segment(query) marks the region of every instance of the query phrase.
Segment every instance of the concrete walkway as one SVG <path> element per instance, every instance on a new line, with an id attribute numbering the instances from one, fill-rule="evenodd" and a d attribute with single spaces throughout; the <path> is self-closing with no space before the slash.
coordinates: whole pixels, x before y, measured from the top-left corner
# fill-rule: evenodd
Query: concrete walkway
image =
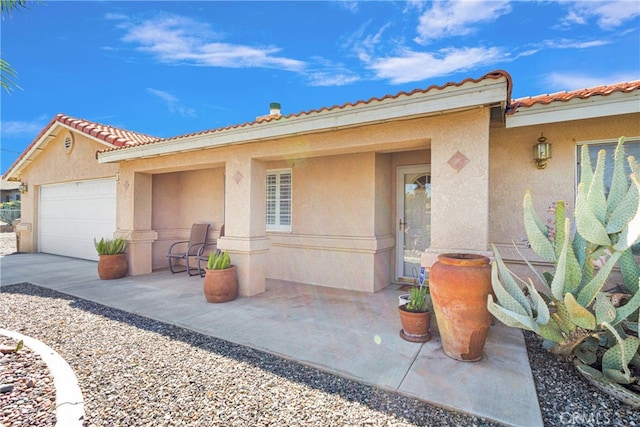
<path id="1" fill-rule="evenodd" d="M 432 340 L 423 344 L 407 342 L 399 337 L 401 327 L 397 310 L 399 290 L 393 285 L 375 294 L 371 294 L 268 280 L 266 293 L 253 297 L 241 298 L 224 304 L 209 304 L 203 299 L 202 278 L 181 273 L 173 275 L 167 270 L 145 275 L 107 281 L 99 280 L 95 262 L 43 254 L 16 254 L 0 258 L 0 286 L 27 282 L 61 292 L 260 350 L 386 390 L 415 398 L 447 409 L 479 416 L 502 424 L 522 427 L 544 425 L 521 331 L 498 324 L 491 327 L 483 359 L 478 362 L 460 362 L 449 358 L 443 353 L 436 325 L 432 323 Z M 2 325 L 10 330 L 12 325 Z"/>

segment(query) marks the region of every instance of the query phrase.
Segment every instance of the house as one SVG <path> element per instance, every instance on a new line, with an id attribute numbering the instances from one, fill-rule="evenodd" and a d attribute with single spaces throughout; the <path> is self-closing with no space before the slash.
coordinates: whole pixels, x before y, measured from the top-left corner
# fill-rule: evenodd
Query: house
<path id="1" fill-rule="evenodd" d="M 528 258 L 537 261 L 527 246 L 522 219 L 522 199 L 526 189 L 531 189 L 537 209 L 543 213 L 556 199 L 575 200 L 578 148 L 586 143 L 594 154 L 601 146 L 610 149 L 621 135 L 628 137 L 627 151 L 640 159 L 640 81 L 511 100 L 512 78 L 505 71 L 494 71 L 481 77 L 296 114 L 282 115 L 278 104 L 271 104 L 270 114 L 249 123 L 162 139 L 58 114 L 8 170 L 6 178 L 29 185 L 22 202 L 21 252 L 38 251 L 94 259 L 93 237 L 115 234 L 129 241 L 130 275 L 144 274 L 167 266 L 166 255 L 170 243 L 187 238 L 191 223 L 211 223 L 210 240 L 215 240 L 224 222 L 226 235 L 218 240 L 218 248 L 228 250 L 238 268 L 241 295 L 248 296 L 264 292 L 266 278 L 369 292 L 377 291 L 396 281 L 413 281 L 421 265 L 430 267 L 440 253 L 463 252 L 490 255 L 493 242 L 507 260 L 519 260 L 513 241 Z M 547 160 L 534 161 L 532 146 L 539 144 L 553 155 Z"/>
<path id="2" fill-rule="evenodd" d="M 0 203 L 15 201 L 20 201 L 20 196 L 19 183 L 15 182 L 6 181 L 3 176 L 0 182 Z"/>

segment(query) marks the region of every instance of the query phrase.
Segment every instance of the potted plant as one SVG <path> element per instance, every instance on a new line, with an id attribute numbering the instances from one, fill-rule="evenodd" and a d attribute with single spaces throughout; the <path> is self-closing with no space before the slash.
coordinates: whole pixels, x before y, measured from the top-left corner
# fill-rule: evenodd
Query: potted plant
<path id="1" fill-rule="evenodd" d="M 427 286 L 422 285 L 412 287 L 409 292 L 409 302 L 398 307 L 402 328 L 400 332 L 400 336 L 407 341 L 416 342 L 426 342 L 430 340 L 431 336 L 429 331 L 431 312 L 428 290 Z"/>
<path id="2" fill-rule="evenodd" d="M 122 238 L 119 237 L 114 239 L 107 239 L 103 238 L 99 241 L 93 240 L 99 257 L 98 268 L 98 274 L 101 279 L 115 279 L 124 277 L 127 273 L 128 265 L 126 256 L 127 242 Z"/>
<path id="3" fill-rule="evenodd" d="M 233 300 L 238 296 L 238 281 L 237 277 L 236 266 L 231 264 L 228 252 L 220 250 L 210 253 L 205 274 L 203 286 L 204 293 L 207 301 L 213 303 L 225 302 Z"/>

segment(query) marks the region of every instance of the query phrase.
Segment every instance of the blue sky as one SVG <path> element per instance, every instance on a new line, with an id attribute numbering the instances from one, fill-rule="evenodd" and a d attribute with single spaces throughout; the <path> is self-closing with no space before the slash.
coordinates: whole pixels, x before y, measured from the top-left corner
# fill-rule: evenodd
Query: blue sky
<path id="1" fill-rule="evenodd" d="M 1 56 L 17 70 L 20 89 L 1 93 L 1 167 L 3 173 L 57 112 L 164 138 L 251 121 L 269 112 L 269 102 L 281 102 L 283 114 L 296 113 L 479 76 L 496 69 L 504 69 L 514 77 L 513 98 L 640 79 L 640 2 L 634 1 L 529 1 L 396 2 L 392 1 L 272 2 L 163 2 L 143 1 L 63 2 L 50 0 L 34 3 L 1 19 Z"/>

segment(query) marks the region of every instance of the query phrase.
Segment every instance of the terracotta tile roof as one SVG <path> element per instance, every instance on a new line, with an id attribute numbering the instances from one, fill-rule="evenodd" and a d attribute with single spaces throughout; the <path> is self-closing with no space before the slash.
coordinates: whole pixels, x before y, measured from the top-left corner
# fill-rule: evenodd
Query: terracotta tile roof
<path id="1" fill-rule="evenodd" d="M 423 94 L 434 91 L 440 91 L 450 87 L 458 87 L 470 82 L 477 83 L 486 79 L 495 79 L 506 78 L 508 82 L 508 99 L 510 99 L 512 86 L 512 80 L 510 75 L 506 71 L 500 70 L 496 70 L 476 79 L 472 78 L 467 78 L 459 82 L 449 82 L 442 85 L 432 85 L 424 89 L 415 89 L 410 92 L 402 91 L 392 95 L 386 95 L 380 98 L 374 97 L 367 100 L 360 100 L 353 103 L 349 102 L 339 105 L 295 113 L 284 115 L 279 114 L 260 116 L 253 121 L 219 128 L 215 129 L 180 135 L 172 137 L 150 141 L 140 142 L 135 146 L 152 144 L 158 142 L 162 142 L 197 136 L 212 134 L 245 127 L 259 125 L 280 120 L 293 119 L 329 111 L 340 110 L 349 107 L 353 107 L 361 105 L 365 105 L 376 102 L 381 102 L 390 99 L 395 99 L 405 96 L 411 96 L 417 94 Z M 97 154 L 129 148 L 131 145 L 102 149 Z"/>
<path id="2" fill-rule="evenodd" d="M 619 83 L 610 85 L 606 85 L 570 91 L 564 91 L 551 94 L 547 94 L 513 100 L 508 110 L 508 114 L 512 114 L 516 112 L 518 108 L 526 108 L 538 104 L 547 105 L 553 102 L 567 102 L 574 99 L 586 99 L 595 96 L 607 96 L 617 92 L 629 93 L 640 89 L 640 80 Z"/>
<path id="3" fill-rule="evenodd" d="M 110 144 L 120 147 L 128 145 L 154 141 L 160 140 L 160 138 L 111 126 L 101 124 L 85 120 L 73 118 L 59 113 L 53 120 L 71 127 L 79 131 L 88 135 L 93 136 Z"/>
<path id="4" fill-rule="evenodd" d="M 61 123 L 87 135 L 97 138 L 115 147 L 120 147 L 159 140 L 159 138 L 137 132 L 130 131 L 115 127 L 75 118 L 61 114 L 57 114 L 51 120 L 7 170 L 8 175 L 36 145 L 39 144 L 42 137 L 47 134 L 54 124 Z"/>

